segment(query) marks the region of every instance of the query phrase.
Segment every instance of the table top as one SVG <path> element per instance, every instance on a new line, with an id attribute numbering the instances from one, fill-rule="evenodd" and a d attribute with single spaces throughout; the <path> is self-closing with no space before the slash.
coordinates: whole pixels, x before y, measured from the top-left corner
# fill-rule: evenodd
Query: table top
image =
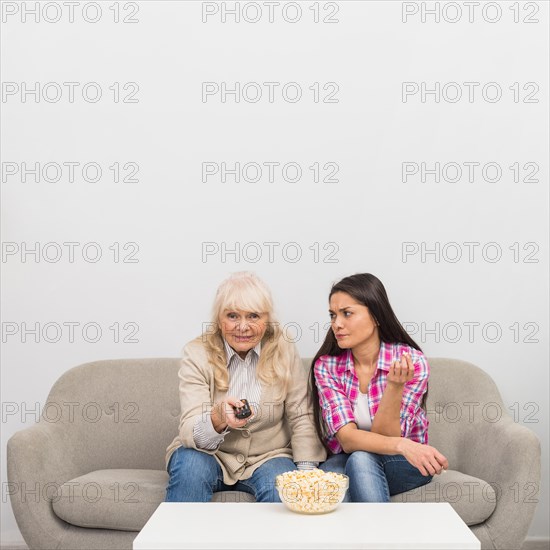
<path id="1" fill-rule="evenodd" d="M 133 550 L 222 550 L 326 549 L 438 549 L 463 549 L 480 550 L 480 543 L 449 503 L 343 503 L 332 513 L 317 515 L 305 515 L 292 512 L 283 503 L 224 503 L 218 502 L 195 503 L 162 502 L 133 542 Z"/>

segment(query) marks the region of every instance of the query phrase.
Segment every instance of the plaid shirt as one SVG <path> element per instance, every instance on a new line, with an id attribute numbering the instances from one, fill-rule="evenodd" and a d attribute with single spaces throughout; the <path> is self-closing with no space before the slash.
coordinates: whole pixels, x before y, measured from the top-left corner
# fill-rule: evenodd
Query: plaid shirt
<path id="1" fill-rule="evenodd" d="M 427 390 L 429 367 L 425 357 L 421 352 L 404 344 L 395 344 L 381 342 L 377 368 L 368 388 L 369 403 L 371 418 L 374 419 L 387 383 L 387 378 L 392 362 L 400 358 L 403 352 L 410 352 L 415 371 L 414 378 L 404 385 L 400 416 L 401 436 L 424 444 L 428 444 L 428 420 L 424 410 L 420 406 L 423 395 Z M 315 380 L 319 393 L 319 402 L 327 432 L 326 443 L 334 455 L 343 451 L 335 435 L 344 425 L 355 421 L 354 411 L 359 391 L 359 380 L 355 371 L 353 357 L 350 349 L 338 356 L 321 356 L 314 365 Z"/>

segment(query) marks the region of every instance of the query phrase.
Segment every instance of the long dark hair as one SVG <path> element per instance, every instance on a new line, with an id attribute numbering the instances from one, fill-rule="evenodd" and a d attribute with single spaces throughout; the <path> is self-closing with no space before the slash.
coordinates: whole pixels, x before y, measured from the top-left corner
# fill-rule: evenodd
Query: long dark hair
<path id="1" fill-rule="evenodd" d="M 378 324 L 379 337 L 381 342 L 388 343 L 402 343 L 422 352 L 420 347 L 405 330 L 397 318 L 391 306 L 385 289 L 381 281 L 373 275 L 368 273 L 363 273 L 346 277 L 332 286 L 329 296 L 329 301 L 333 294 L 340 292 L 346 293 L 359 303 L 365 305 L 374 319 Z M 332 328 L 329 328 L 323 343 L 313 360 L 311 365 L 309 382 L 310 388 L 310 395 L 313 401 L 314 420 L 318 436 L 330 453 L 325 441 L 326 430 L 319 404 L 319 393 L 315 382 L 314 367 L 317 360 L 324 355 L 338 356 L 347 352 L 339 347 Z M 421 407 L 424 408 L 427 395 L 427 390 L 422 399 Z"/>

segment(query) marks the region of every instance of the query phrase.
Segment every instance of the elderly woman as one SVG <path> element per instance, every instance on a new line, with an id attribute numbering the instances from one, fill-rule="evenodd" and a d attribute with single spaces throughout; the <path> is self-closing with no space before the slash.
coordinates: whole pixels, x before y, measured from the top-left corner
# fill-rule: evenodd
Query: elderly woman
<path id="1" fill-rule="evenodd" d="M 166 461 L 169 478 L 165 500 L 183 502 L 209 502 L 214 492 L 226 490 L 238 490 L 252 494 L 258 502 L 281 502 L 275 487 L 275 476 L 290 470 L 314 468 L 326 458 L 326 453 L 317 435 L 308 406 L 307 377 L 295 347 L 285 339 L 274 317 L 270 291 L 262 281 L 252 273 L 243 272 L 232 275 L 218 289 L 213 307 L 212 321 L 204 334 L 184 346 L 179 378 L 181 413 L 178 434 L 167 449 Z M 252 414 L 246 418 L 240 418 L 242 400 L 248 400 Z"/>
<path id="2" fill-rule="evenodd" d="M 391 496 L 428 484 L 433 476 L 448 468 L 448 460 L 434 447 L 428 445 L 428 420 L 423 406 L 427 392 L 429 373 L 428 363 L 420 348 L 405 331 L 393 311 L 382 282 L 373 275 L 364 273 L 347 277 L 333 285 L 329 297 L 331 327 L 322 346 L 312 363 L 311 378 L 318 432 L 332 454 L 320 469 L 348 474 L 350 482 L 347 498 L 353 502 L 389 502 Z"/>

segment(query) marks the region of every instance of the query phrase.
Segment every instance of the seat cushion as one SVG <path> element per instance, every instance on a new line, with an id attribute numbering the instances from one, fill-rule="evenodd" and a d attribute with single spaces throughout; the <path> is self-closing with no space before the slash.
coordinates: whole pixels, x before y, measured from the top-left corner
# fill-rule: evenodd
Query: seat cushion
<path id="1" fill-rule="evenodd" d="M 446 472 L 433 477 L 430 483 L 420 487 L 391 497 L 391 502 L 448 502 L 467 525 L 475 525 L 483 522 L 492 514 L 496 506 L 496 493 L 490 484 L 480 479 L 452 470 Z"/>
<path id="2" fill-rule="evenodd" d="M 52 501 L 53 509 L 58 517 L 74 526 L 130 531 L 140 531 L 159 505 L 165 498 L 169 475 L 163 470 L 123 469 L 96 470 L 62 485 L 58 495 Z M 491 515 L 496 506 L 495 493 L 491 486 L 482 480 L 449 469 L 445 474 L 434 477 L 430 483 L 419 488 L 391 497 L 391 502 L 449 502 L 467 525 L 473 525 L 481 523 Z M 254 502 L 254 497 L 247 493 L 236 491 L 226 491 L 214 494 L 212 501 L 223 502 Z"/>
<path id="3" fill-rule="evenodd" d="M 165 470 L 122 469 L 96 470 L 72 480 L 60 486 L 59 495 L 52 499 L 53 510 L 59 518 L 75 526 L 130 531 L 140 531 L 161 502 L 165 500 L 168 475 Z M 214 494 L 213 501 L 224 502 L 255 502 L 254 496 L 238 491 L 225 491 Z"/>
<path id="4" fill-rule="evenodd" d="M 59 518 L 71 524 L 82 527 L 111 529 L 126 531 L 140 531 L 161 502 L 164 501 L 168 482 L 168 475 L 166 471 L 160 470 L 130 469 L 109 469 L 94 471 L 71 480 L 61 486 L 59 494 L 52 502 L 54 511 Z"/>

